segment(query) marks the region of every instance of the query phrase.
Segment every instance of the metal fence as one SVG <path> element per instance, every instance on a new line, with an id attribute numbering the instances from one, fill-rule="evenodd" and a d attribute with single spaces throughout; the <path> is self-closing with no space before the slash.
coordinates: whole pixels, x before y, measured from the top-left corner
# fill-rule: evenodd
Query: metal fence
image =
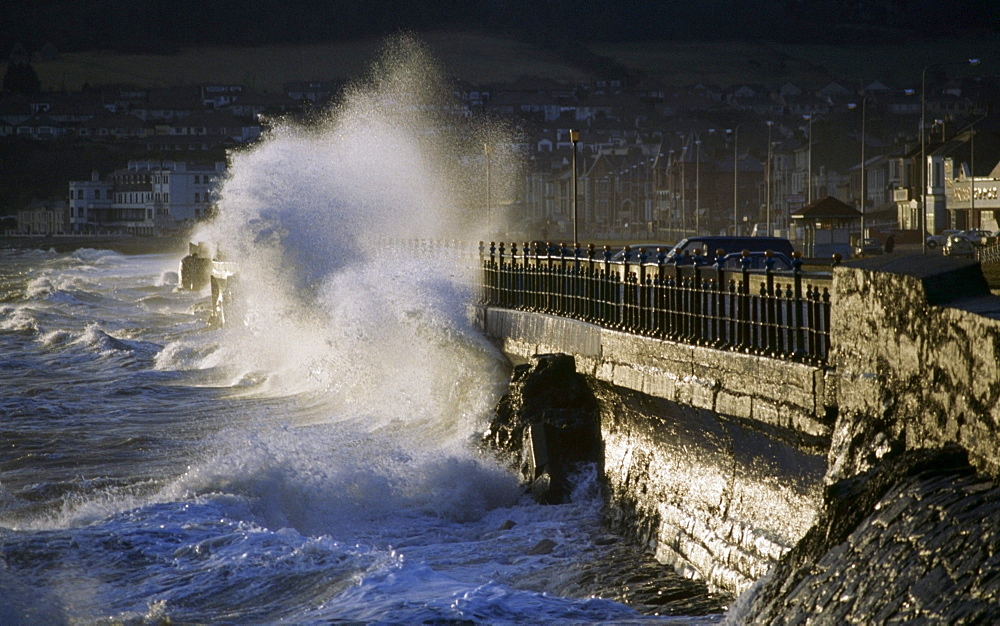
<path id="1" fill-rule="evenodd" d="M 996 242 L 994 243 L 980 247 L 975 247 L 975 252 L 977 260 L 982 264 L 995 264 L 1000 263 L 1000 242 Z"/>
<path id="2" fill-rule="evenodd" d="M 733 270 L 703 262 L 697 256 L 686 264 L 666 262 L 663 254 L 627 253 L 622 262 L 611 262 L 611 249 L 576 249 L 554 246 L 538 248 L 511 246 L 509 252 L 502 244 L 479 247 L 483 273 L 481 301 L 484 305 L 552 314 L 582 320 L 607 328 L 686 343 L 823 365 L 829 355 L 830 273 L 803 272 L 801 259 L 795 258 L 792 271 L 751 270 L 746 258 L 741 269 Z"/>

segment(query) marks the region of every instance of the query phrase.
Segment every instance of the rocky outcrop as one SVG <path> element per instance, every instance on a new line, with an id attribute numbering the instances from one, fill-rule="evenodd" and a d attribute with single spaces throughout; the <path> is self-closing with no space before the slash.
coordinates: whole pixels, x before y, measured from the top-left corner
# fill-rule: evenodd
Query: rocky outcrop
<path id="1" fill-rule="evenodd" d="M 942 449 L 910 451 L 888 457 L 872 471 L 833 484 L 826 490 L 825 505 L 815 525 L 760 584 L 744 596 L 728 617 L 730 622 L 771 624 L 922 623 L 997 623 L 1000 618 L 1000 538 L 995 521 L 1000 509 L 1000 488 L 994 480 L 975 472 L 960 446 L 948 446 Z"/>
<path id="2" fill-rule="evenodd" d="M 483 435 L 483 443 L 517 461 L 517 470 L 537 500 L 544 503 L 563 502 L 571 489 L 570 478 L 585 463 L 601 464 L 603 457 L 597 401 L 583 376 L 577 373 L 573 356 L 561 354 L 535 355 L 529 363 L 515 367 L 508 393 L 501 398 L 489 430 Z"/>

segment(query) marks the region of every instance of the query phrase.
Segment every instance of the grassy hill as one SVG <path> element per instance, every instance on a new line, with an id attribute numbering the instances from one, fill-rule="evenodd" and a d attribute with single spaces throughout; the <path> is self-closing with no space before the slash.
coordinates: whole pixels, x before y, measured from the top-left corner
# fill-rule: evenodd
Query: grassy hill
<path id="1" fill-rule="evenodd" d="M 599 76 L 607 77 L 607 67 L 616 66 L 678 85 L 700 82 L 723 85 L 745 82 L 776 83 L 787 81 L 814 84 L 837 79 L 849 87 L 877 79 L 896 84 L 916 84 L 922 68 L 931 63 L 977 57 L 984 61 L 975 74 L 986 76 L 1000 74 L 1000 38 L 988 37 L 918 41 L 905 45 L 871 45 L 846 47 L 826 45 L 782 45 L 765 42 L 672 42 L 580 45 L 567 52 L 545 49 L 521 41 L 468 31 L 427 32 L 418 35 L 447 73 L 479 85 L 509 81 L 526 74 L 568 81 L 580 81 Z M 261 91 L 277 91 L 288 81 L 349 79 L 365 72 L 385 42 L 376 38 L 331 43 L 248 48 L 222 47 L 191 48 L 174 55 L 134 55 L 93 52 L 63 54 L 59 59 L 34 63 L 45 89 L 79 89 L 85 82 L 92 85 L 122 83 L 157 86 L 211 82 L 240 83 Z"/>

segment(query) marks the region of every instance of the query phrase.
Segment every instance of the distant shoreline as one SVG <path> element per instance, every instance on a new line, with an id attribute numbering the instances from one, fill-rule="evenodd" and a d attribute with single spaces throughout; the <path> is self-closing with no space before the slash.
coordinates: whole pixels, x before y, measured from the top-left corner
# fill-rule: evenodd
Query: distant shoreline
<path id="1" fill-rule="evenodd" d="M 189 239 L 184 236 L 164 236 L 158 237 L 115 235 L 54 235 L 52 236 L 0 236 L 0 249 L 29 249 L 52 250 L 59 252 L 68 252 L 86 248 L 112 250 L 127 255 L 176 253 L 187 254 Z"/>

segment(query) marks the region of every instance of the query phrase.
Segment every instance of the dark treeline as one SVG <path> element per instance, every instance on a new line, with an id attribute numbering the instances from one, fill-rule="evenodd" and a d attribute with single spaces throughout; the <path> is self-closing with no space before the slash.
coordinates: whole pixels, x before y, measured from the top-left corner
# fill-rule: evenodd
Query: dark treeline
<path id="1" fill-rule="evenodd" d="M 53 0 L 0 0 L 0 47 L 9 51 L 18 42 L 34 52 L 50 41 L 60 51 L 105 49 L 134 52 L 167 53 L 189 44 L 242 45 L 315 42 L 385 34 L 401 30 L 422 30 L 453 27 L 472 28 L 523 38 L 546 46 L 561 46 L 571 41 L 640 41 L 682 39 L 765 39 L 789 42 L 815 41 L 848 43 L 901 40 L 953 35 L 970 28 L 996 32 L 1000 23 L 1000 4 L 992 0 L 704 0 L 695 3 L 663 0 L 437 0 L 428 3 L 411 0 L 301 0 L 290 2 L 267 0 L 162 0 L 158 2 L 137 2 L 133 0 Z"/>

